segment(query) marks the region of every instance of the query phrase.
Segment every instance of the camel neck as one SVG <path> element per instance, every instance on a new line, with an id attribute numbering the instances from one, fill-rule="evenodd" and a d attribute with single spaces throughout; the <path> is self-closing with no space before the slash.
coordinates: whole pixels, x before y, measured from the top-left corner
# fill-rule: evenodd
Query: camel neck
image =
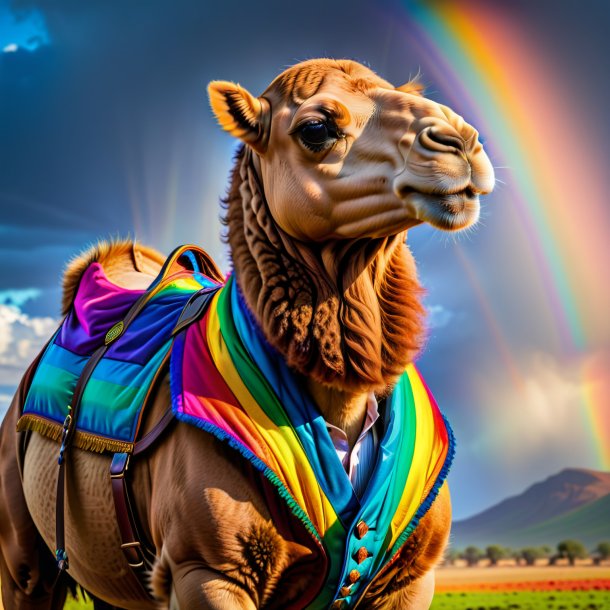
<path id="1" fill-rule="evenodd" d="M 282 355 L 288 366 L 313 382 L 315 387 L 310 388 L 321 410 L 328 415 L 331 402 L 339 413 L 338 418 L 352 428 L 362 422 L 366 395 L 371 391 L 386 394 L 419 350 L 423 336 L 423 309 L 419 300 L 422 291 L 417 281 L 413 259 L 405 244 L 405 234 L 376 239 L 330 241 L 320 244 L 303 243 L 286 234 L 272 216 L 252 153 L 246 149 L 237 158 L 230 192 L 226 202 L 226 220 L 234 268 L 239 271 L 236 277 L 245 301 L 270 345 Z"/>

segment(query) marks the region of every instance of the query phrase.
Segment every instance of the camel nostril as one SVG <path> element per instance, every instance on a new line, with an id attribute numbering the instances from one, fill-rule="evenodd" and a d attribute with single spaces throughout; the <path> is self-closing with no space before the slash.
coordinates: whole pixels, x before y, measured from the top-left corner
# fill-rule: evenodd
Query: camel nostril
<path id="1" fill-rule="evenodd" d="M 456 135 L 449 134 L 430 128 L 421 133 L 421 142 L 428 148 L 445 152 L 447 147 L 463 153 L 465 149 L 465 144 L 463 139 Z M 440 146 L 444 148 L 439 148 Z"/>

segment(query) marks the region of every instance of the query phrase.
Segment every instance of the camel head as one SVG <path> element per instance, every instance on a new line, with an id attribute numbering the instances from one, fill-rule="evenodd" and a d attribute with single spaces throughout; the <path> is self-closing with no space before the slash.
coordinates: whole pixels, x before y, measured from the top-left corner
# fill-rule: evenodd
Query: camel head
<path id="1" fill-rule="evenodd" d="M 255 151 L 265 195 L 275 222 L 294 238 L 307 241 L 389 236 L 424 221 L 443 230 L 460 230 L 475 223 L 479 215 L 479 196 L 491 192 L 494 182 L 493 168 L 479 140 L 477 131 L 449 108 L 423 97 L 419 86 L 412 82 L 396 88 L 359 63 L 324 59 L 307 61 L 284 71 L 258 99 L 236 84 L 218 81 L 210 83 L 209 91 L 212 107 L 222 127 L 243 141 Z"/>
<path id="2" fill-rule="evenodd" d="M 478 139 L 478 133 L 453 111 L 422 96 L 420 87 L 412 82 L 396 88 L 357 62 L 324 59 L 301 62 L 278 76 L 259 98 L 238 85 L 218 80 L 209 84 L 211 106 L 222 127 L 245 143 L 238 155 L 226 204 L 226 221 L 237 284 L 267 338 L 297 370 L 320 384 L 347 391 L 355 388 L 380 390 L 391 385 L 421 348 L 423 337 L 423 310 L 414 262 L 405 242 L 407 229 L 423 222 L 444 230 L 459 230 L 475 223 L 479 214 L 479 196 L 491 191 L 494 181 L 493 169 Z"/>

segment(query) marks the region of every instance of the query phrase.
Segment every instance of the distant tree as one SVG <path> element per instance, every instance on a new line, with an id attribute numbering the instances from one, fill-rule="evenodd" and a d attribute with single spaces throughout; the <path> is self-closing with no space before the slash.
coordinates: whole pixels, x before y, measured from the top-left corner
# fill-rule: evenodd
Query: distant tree
<path id="1" fill-rule="evenodd" d="M 610 542 L 606 541 L 604 542 L 600 542 L 594 550 L 593 555 L 593 559 L 594 565 L 600 565 L 603 560 L 607 560 L 610 556 Z"/>
<path id="2" fill-rule="evenodd" d="M 496 566 L 499 560 L 506 556 L 506 549 L 499 545 L 491 545 L 486 548 L 485 555 L 490 561 L 491 566 Z"/>
<path id="3" fill-rule="evenodd" d="M 570 565 L 573 566 L 577 558 L 586 558 L 588 555 L 584 546 L 580 541 L 568 539 L 560 542 L 557 547 L 559 556 L 560 557 L 568 559 Z"/>
<path id="4" fill-rule="evenodd" d="M 536 560 L 540 558 L 544 557 L 545 554 L 543 549 L 539 547 L 526 547 L 521 550 L 521 556 L 524 560 L 527 566 L 531 566 L 535 565 Z"/>
<path id="5" fill-rule="evenodd" d="M 610 541 L 605 541 L 599 543 L 595 549 L 595 552 L 599 555 L 602 560 L 607 560 L 610 556 Z"/>
<path id="6" fill-rule="evenodd" d="M 468 567 L 476 566 L 483 555 L 482 551 L 478 548 L 474 546 L 468 546 L 464 551 L 462 557 L 466 560 Z"/>

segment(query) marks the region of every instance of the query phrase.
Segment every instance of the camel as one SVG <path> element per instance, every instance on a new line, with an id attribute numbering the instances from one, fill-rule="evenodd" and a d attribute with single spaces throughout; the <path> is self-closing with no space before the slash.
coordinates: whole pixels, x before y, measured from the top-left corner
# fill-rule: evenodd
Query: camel
<path id="1" fill-rule="evenodd" d="M 392 392 L 422 347 L 425 331 L 424 310 L 414 260 L 406 244 L 408 230 L 424 222 L 442 230 L 456 231 L 476 223 L 479 213 L 479 197 L 492 191 L 495 173 L 473 127 L 450 109 L 425 97 L 417 81 L 396 87 L 355 61 L 319 59 L 302 62 L 281 73 L 258 98 L 234 82 L 214 81 L 208 87 L 211 106 L 222 128 L 241 141 L 223 208 L 234 273 L 230 282 L 243 300 L 251 324 L 294 377 L 327 423 L 343 431 L 351 451 L 363 428 L 371 394 L 381 403 Z M 141 579 L 130 568 L 123 553 L 108 479 L 109 455 L 72 448 L 68 462 L 65 523 L 69 570 L 59 574 L 51 549 L 55 549 L 55 505 L 58 443 L 43 434 L 15 432 L 34 367 L 27 371 L 2 425 L 0 455 L 0 549 L 2 599 L 6 610 L 60 609 L 73 580 L 97 598 L 97 608 L 204 610 L 293 608 L 428 609 L 434 592 L 434 571 L 450 536 L 451 508 L 447 483 L 443 482 L 413 530 L 393 556 L 358 591 L 358 570 L 349 571 L 350 583 L 332 582 L 337 593 L 316 599 L 325 554 L 295 525 L 277 517 L 285 507 L 271 485 L 235 449 L 199 428 L 175 421 L 146 454 L 132 460 L 128 470 L 131 495 L 142 537 L 154 552 L 153 567 Z M 69 313 L 83 275 L 93 262 L 99 264 L 112 284 L 132 290 L 147 288 L 165 259 L 153 250 L 127 241 L 99 244 L 69 263 L 64 278 L 63 313 Z M 151 430 L 172 402 L 167 372 L 154 387 L 142 424 L 142 435 Z M 210 260 L 204 272 L 221 284 L 225 280 Z M 366 524 L 358 523 L 356 537 L 366 539 Z"/>

